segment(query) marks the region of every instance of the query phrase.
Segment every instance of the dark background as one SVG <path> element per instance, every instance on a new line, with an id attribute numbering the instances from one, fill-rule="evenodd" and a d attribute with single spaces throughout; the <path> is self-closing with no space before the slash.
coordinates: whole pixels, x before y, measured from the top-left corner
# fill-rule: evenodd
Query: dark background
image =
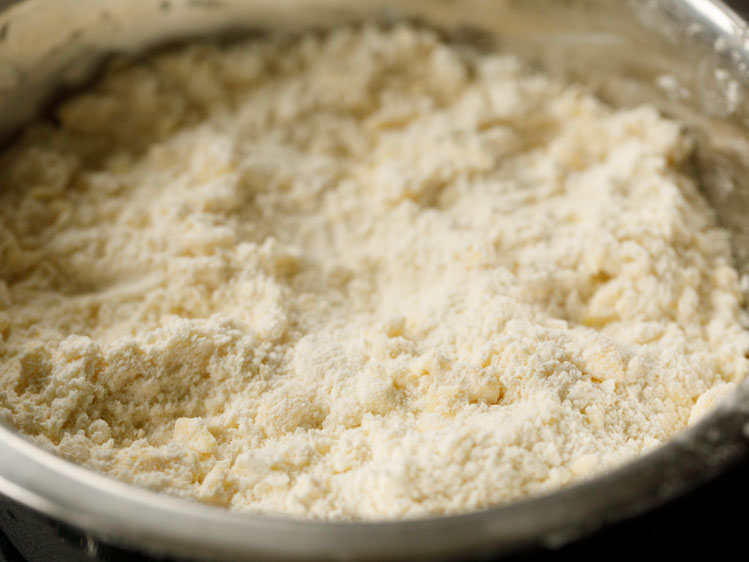
<path id="1" fill-rule="evenodd" d="M 554 557 L 607 561 L 625 558 L 648 560 L 691 560 L 698 556 L 713 560 L 749 560 L 749 460 L 705 486 L 650 513 L 607 528 L 583 540 L 553 552 L 538 552 L 516 557 L 512 560 L 524 561 L 545 560 Z M 4 523 L 0 518 L 0 562 L 26 562 L 4 533 Z M 131 557 L 118 549 L 106 550 L 91 561 L 104 560 L 115 562 L 143 561 L 148 559 L 138 556 Z M 749 0 L 729 0 L 728 3 L 745 17 L 749 17 Z M 45 562 L 62 562 L 69 559 L 61 542 L 55 554 L 50 553 Z"/>

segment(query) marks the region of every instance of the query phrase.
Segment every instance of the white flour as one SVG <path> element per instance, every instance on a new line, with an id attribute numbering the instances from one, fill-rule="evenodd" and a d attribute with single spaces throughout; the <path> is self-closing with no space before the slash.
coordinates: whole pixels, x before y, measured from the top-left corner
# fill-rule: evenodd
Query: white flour
<path id="1" fill-rule="evenodd" d="M 691 146 L 677 125 L 647 107 L 616 112 L 580 90 L 531 73 L 511 57 L 478 53 L 446 43 L 430 32 L 400 26 L 391 31 L 341 29 L 324 37 L 270 38 L 229 47 L 195 46 L 112 71 L 100 84 L 57 108 L 58 124 L 35 124 L 0 160 L 0 412 L 23 433 L 76 462 L 138 485 L 239 509 L 327 518 L 397 518 L 468 511 L 551 490 L 628 460 L 672 437 L 747 375 L 749 338 L 741 325 L 741 297 L 727 238 L 681 165 Z"/>

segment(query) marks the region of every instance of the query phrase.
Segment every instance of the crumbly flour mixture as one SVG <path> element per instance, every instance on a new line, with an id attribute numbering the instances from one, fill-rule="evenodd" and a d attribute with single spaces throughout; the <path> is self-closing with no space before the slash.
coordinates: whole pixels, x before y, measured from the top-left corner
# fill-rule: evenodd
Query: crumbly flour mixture
<path id="1" fill-rule="evenodd" d="M 679 126 L 648 107 L 615 111 L 581 90 L 533 73 L 513 58 L 448 43 L 432 32 L 403 25 L 389 30 L 366 27 L 295 38 L 271 37 L 228 46 L 196 45 L 113 68 L 98 85 L 58 106 L 55 120 L 32 125 L 0 159 L 0 413 L 21 432 L 72 461 L 151 489 L 247 511 L 340 519 L 398 518 L 464 512 L 551 490 L 635 457 L 666 440 L 699 416 L 747 374 L 749 337 L 742 327 L 741 296 L 727 237 L 682 165 L 692 148 Z"/>

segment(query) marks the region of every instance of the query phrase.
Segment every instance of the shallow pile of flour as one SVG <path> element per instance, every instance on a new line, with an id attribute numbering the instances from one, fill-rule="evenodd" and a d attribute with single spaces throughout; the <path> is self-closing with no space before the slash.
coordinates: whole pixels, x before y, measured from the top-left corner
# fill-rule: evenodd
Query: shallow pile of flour
<path id="1" fill-rule="evenodd" d="M 639 455 L 681 430 L 747 374 L 749 337 L 742 327 L 737 272 L 732 268 L 728 238 L 680 165 L 689 156 L 690 144 L 677 126 L 647 107 L 615 112 L 583 91 L 528 72 L 514 59 L 447 44 L 432 33 L 403 26 L 390 30 L 342 29 L 323 36 L 263 39 L 227 47 L 197 45 L 114 69 L 97 86 L 58 107 L 57 121 L 33 125 L 0 160 L 0 413 L 22 432 L 68 458 L 134 484 L 239 509 L 327 518 L 394 518 L 461 512 L 551 490 Z"/>

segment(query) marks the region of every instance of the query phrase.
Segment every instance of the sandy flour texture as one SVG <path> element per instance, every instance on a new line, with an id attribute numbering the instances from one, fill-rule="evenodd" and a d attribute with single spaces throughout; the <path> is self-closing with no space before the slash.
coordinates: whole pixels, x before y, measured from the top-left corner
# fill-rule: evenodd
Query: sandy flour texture
<path id="1" fill-rule="evenodd" d="M 682 166 L 692 147 L 679 126 L 647 107 L 615 111 L 579 89 L 530 72 L 511 56 L 484 54 L 445 42 L 432 32 L 403 27 L 342 29 L 324 36 L 270 37 L 225 47 L 198 44 L 113 69 L 100 83 L 57 107 L 57 121 L 34 124 L 0 158 L 0 415 L 44 446 L 88 467 L 148 488 L 242 510 L 338 519 L 398 518 L 462 512 L 548 491 L 635 457 L 666 440 L 697 418 L 747 374 L 749 337 L 742 327 L 741 296 L 727 237 Z"/>

